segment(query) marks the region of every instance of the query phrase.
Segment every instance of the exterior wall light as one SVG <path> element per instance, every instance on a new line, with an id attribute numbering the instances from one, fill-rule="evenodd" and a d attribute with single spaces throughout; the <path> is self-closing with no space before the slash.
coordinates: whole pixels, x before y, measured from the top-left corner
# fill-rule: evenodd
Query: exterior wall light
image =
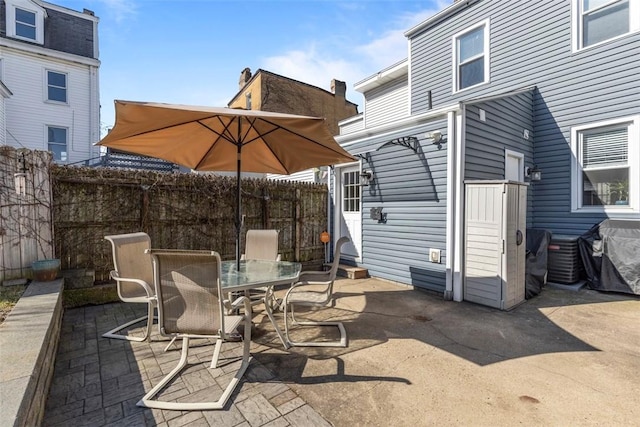
<path id="1" fill-rule="evenodd" d="M 436 130 L 426 135 L 427 139 L 432 139 L 432 144 L 435 145 L 440 149 L 442 148 L 442 144 L 446 142 L 446 141 L 443 137 L 442 132 L 438 130 Z"/>
<path id="2" fill-rule="evenodd" d="M 370 185 L 373 181 L 374 180 L 374 176 L 372 172 L 368 170 L 364 169 L 360 174 L 360 183 L 362 186 L 366 186 Z"/>
<path id="3" fill-rule="evenodd" d="M 534 167 L 527 167 L 526 170 L 526 176 L 530 178 L 531 181 L 540 181 L 541 179 L 541 171 L 542 170 L 538 169 L 537 165 L 532 166 Z"/>
<path id="4" fill-rule="evenodd" d="M 439 131 L 435 131 L 430 134 L 427 137 L 433 140 L 433 144 L 436 145 L 436 144 L 440 144 L 442 140 L 442 133 Z"/>

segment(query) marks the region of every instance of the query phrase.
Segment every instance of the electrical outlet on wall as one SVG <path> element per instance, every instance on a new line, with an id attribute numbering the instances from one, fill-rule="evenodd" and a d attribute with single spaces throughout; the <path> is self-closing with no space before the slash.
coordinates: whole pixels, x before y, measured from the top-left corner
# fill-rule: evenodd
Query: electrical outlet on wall
<path id="1" fill-rule="evenodd" d="M 429 258 L 430 262 L 435 263 L 440 263 L 441 261 L 441 253 L 440 249 L 430 249 L 429 252 Z"/>

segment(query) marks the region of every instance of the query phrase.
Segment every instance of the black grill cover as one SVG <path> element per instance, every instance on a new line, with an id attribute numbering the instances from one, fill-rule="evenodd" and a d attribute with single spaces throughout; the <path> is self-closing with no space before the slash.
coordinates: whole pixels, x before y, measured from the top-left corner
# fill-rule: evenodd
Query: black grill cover
<path id="1" fill-rule="evenodd" d="M 601 291 L 609 291 L 636 294 L 640 294 L 640 221 L 626 220 L 615 220 L 607 219 L 596 225 L 577 239 L 582 261 L 584 266 L 589 288 Z"/>

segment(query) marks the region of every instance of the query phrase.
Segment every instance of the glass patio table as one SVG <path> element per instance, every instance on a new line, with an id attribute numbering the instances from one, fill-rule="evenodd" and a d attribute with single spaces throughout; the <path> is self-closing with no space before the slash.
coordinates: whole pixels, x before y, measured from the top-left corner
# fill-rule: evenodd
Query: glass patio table
<path id="1" fill-rule="evenodd" d="M 241 260 L 239 270 L 237 267 L 237 262 L 235 261 L 222 261 L 221 266 L 222 277 L 221 278 L 221 283 L 223 290 L 233 292 L 253 289 L 263 287 L 271 287 L 283 284 L 290 284 L 297 280 L 302 267 L 301 263 L 284 261 L 254 260 Z"/>
<path id="2" fill-rule="evenodd" d="M 241 260 L 239 267 L 234 259 L 233 261 L 223 261 L 221 264 L 221 283 L 223 291 L 228 292 L 250 291 L 251 289 L 262 288 L 267 288 L 267 294 L 273 291 L 273 287 L 279 285 L 289 285 L 297 281 L 301 272 L 302 264 L 297 262 L 261 260 Z M 286 349 L 289 347 L 273 316 L 271 305 L 265 301 L 265 310 L 277 334 Z"/>

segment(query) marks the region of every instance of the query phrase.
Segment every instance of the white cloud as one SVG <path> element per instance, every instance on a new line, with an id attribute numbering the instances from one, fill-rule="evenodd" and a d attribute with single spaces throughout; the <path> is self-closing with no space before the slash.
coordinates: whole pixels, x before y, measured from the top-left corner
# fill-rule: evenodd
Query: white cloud
<path id="1" fill-rule="evenodd" d="M 355 51 L 362 56 L 362 59 L 375 68 L 374 73 L 408 57 L 408 40 L 403 34 L 408 30 L 432 16 L 440 10 L 449 5 L 448 1 L 440 0 L 435 8 L 421 11 L 417 13 L 406 13 L 397 17 L 391 24 L 389 29 L 367 44 L 355 47 Z"/>
<path id="2" fill-rule="evenodd" d="M 325 41 L 317 41 L 303 49 L 287 51 L 280 55 L 264 58 L 260 68 L 329 90 L 330 80 L 334 78 L 347 82 L 348 92 L 347 97 L 357 103 L 361 101 L 354 99 L 353 90 L 349 96 L 349 89 L 357 82 L 371 75 L 408 57 L 408 42 L 404 32 L 428 18 L 450 4 L 448 1 L 439 0 L 435 8 L 422 11 L 418 13 L 404 14 L 389 22 L 389 28 L 366 44 L 356 45 L 340 42 L 330 45 Z"/>
<path id="3" fill-rule="evenodd" d="M 311 46 L 307 49 L 290 51 L 278 56 L 270 57 L 264 59 L 264 69 L 281 75 L 326 89 L 330 89 L 330 83 L 333 78 L 345 81 L 352 81 L 360 70 L 354 69 L 355 65 L 347 59 L 336 57 L 332 57 L 325 53 L 321 53 L 316 46 Z"/>
<path id="4" fill-rule="evenodd" d="M 100 0 L 104 5 L 109 14 L 111 14 L 117 23 L 121 23 L 135 16 L 137 12 L 137 6 L 133 1 L 129 0 Z"/>

